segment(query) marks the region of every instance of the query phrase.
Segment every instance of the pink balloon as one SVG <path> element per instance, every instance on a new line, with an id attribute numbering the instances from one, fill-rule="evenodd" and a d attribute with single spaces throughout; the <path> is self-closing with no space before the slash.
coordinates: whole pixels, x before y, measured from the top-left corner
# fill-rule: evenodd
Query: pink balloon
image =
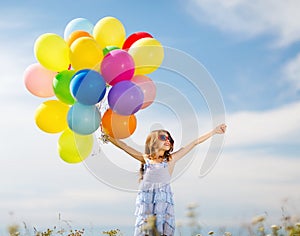
<path id="1" fill-rule="evenodd" d="M 156 87 L 153 81 L 148 77 L 144 75 L 136 75 L 130 80 L 134 83 L 141 88 L 142 91 L 144 95 L 144 100 L 141 109 L 143 109 L 147 107 L 152 104 L 155 99 L 156 95 Z"/>
<path id="2" fill-rule="evenodd" d="M 38 63 L 37 63 L 29 65 L 24 72 L 24 81 L 25 85 L 29 92 L 36 96 L 44 98 L 49 97 L 55 96 L 52 83 L 53 82 L 53 78 L 57 75 L 57 72 L 52 71 L 45 68 Z"/>
<path id="3" fill-rule="evenodd" d="M 129 80 L 133 77 L 134 73 L 134 67 L 135 69 L 134 61 L 130 54 L 127 51 L 119 49 L 115 49 L 117 50 L 110 51 L 103 59 L 101 65 L 101 73 L 106 82 L 112 86 L 121 81 L 128 80 Z"/>

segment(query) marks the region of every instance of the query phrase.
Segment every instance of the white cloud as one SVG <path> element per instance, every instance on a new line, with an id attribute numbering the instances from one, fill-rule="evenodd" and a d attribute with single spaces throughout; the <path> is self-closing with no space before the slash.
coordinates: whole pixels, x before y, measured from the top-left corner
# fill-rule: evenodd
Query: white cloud
<path id="1" fill-rule="evenodd" d="M 299 132 L 300 128 L 300 102 L 297 103 L 289 104 L 275 109 L 263 111 L 240 111 L 232 114 L 228 114 L 227 118 L 228 120 L 228 132 L 226 136 L 226 146 L 233 147 L 252 146 L 270 144 L 285 144 L 289 143 L 294 144 L 299 144 L 300 136 Z"/>
<path id="2" fill-rule="evenodd" d="M 256 148 L 251 152 L 232 149 L 250 145 L 276 144 L 280 142 L 299 142 L 293 136 L 299 128 L 299 116 L 300 102 L 272 110 L 261 112 L 239 112 L 227 115 L 228 123 L 228 131 L 223 153 L 213 170 L 204 178 L 198 178 L 200 167 L 208 147 L 209 141 L 199 147 L 196 154 L 192 157 L 199 158 L 173 183 L 176 205 L 176 215 L 179 220 L 185 217 L 184 212 L 186 204 L 195 201 L 199 203 L 203 221 L 210 225 L 226 223 L 236 225 L 236 218 L 247 220 L 265 210 L 279 214 L 281 200 L 285 197 L 295 198 L 300 195 L 297 187 L 299 160 L 278 155 L 274 156 Z M 5 117 L 4 121 L 18 121 L 12 132 L 7 128 L 3 134 L 14 137 L 13 132 L 17 133 L 16 142 L 18 148 L 10 141 L 3 150 L 0 186 L 6 186 L 6 194 L 1 195 L 1 218 L 5 219 L 10 211 L 15 211 L 19 221 L 37 225 L 57 223 L 57 214 L 61 213 L 64 219 L 72 220 L 73 225 L 102 223 L 108 225 L 113 221 L 117 225 L 125 224 L 132 225 L 134 221 L 134 202 L 135 194 L 114 190 L 97 181 L 86 169 L 79 165 L 69 165 L 61 162 L 56 151 L 56 141 L 57 137 L 39 132 L 34 128 L 33 113 L 25 106 L 16 111 L 23 114 L 24 119 Z M 142 145 L 145 137 L 152 125 L 161 125 L 172 131 L 176 140 L 180 144 L 182 140 L 182 124 L 178 125 L 178 121 L 160 113 L 161 117 L 149 120 L 145 119 L 133 139 L 136 145 Z M 111 149 L 111 145 L 106 145 L 105 150 L 107 155 L 118 165 L 123 168 L 133 170 L 131 164 L 137 167 L 125 154 Z M 201 117 L 201 133 L 210 129 L 208 118 Z M 192 130 L 193 125 L 187 117 L 184 121 L 191 125 L 187 130 Z M 188 134 L 188 138 L 192 138 L 200 131 Z M 39 216 L 41 210 L 46 214 Z M 13 112 L 13 107 L 6 111 Z M 270 196 L 277 197 L 270 200 Z M 10 222 L 4 220 L 6 225 Z M 178 168 L 182 168 L 178 162 Z"/>
<path id="3" fill-rule="evenodd" d="M 294 91 L 299 91 L 300 89 L 300 53 L 298 54 L 297 54 L 295 58 L 293 58 L 285 64 L 282 68 L 282 72 L 283 76 L 282 80 L 290 83 Z"/>
<path id="4" fill-rule="evenodd" d="M 200 162 L 201 156 L 194 160 L 193 164 L 185 173 L 182 177 L 173 183 L 173 188 L 176 200 L 178 213 L 180 217 L 184 216 L 184 210 L 188 203 L 195 202 L 199 204 L 199 209 L 202 221 L 208 225 L 231 226 L 237 226 L 244 222 L 251 223 L 251 218 L 259 214 L 267 212 L 273 224 L 279 222 L 282 216 L 281 207 L 284 205 L 288 211 L 285 214 L 299 214 L 300 208 L 292 205 L 285 205 L 283 200 L 289 199 L 291 203 L 297 203 L 300 198 L 300 191 L 298 185 L 298 181 L 300 177 L 299 170 L 300 160 L 296 158 L 292 159 L 288 158 L 284 155 L 274 155 L 255 149 L 251 151 L 246 150 L 232 151 L 227 151 L 226 147 L 217 164 L 211 172 L 203 178 L 197 178 L 200 166 Z"/>
<path id="5" fill-rule="evenodd" d="M 231 32 L 235 33 L 241 37 L 253 37 L 265 34 L 270 34 L 275 36 L 275 40 L 274 44 L 277 46 L 286 46 L 300 40 L 300 21 L 298 11 L 300 6 L 300 2 L 296 0 L 285 1 L 275 0 L 277 1 L 269 0 L 262 1 L 256 0 L 252 1 L 242 0 L 220 1 L 222 0 L 190 0 L 188 6 L 188 11 L 196 18 L 202 22 L 206 22 L 217 27 L 226 32 Z"/>

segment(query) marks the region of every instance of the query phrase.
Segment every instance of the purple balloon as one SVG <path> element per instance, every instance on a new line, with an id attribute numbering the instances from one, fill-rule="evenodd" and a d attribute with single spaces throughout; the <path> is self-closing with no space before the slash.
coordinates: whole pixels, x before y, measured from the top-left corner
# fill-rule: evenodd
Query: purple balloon
<path id="1" fill-rule="evenodd" d="M 142 106 L 144 98 L 144 95 L 140 87 L 129 81 L 121 81 L 113 86 L 109 92 L 108 95 L 108 103 L 111 109 L 115 112 L 121 115 L 128 116 L 137 112 Z"/>
<path id="2" fill-rule="evenodd" d="M 103 59 L 101 63 L 101 73 L 106 82 L 111 85 L 115 85 L 117 83 L 122 81 L 129 80 L 133 77 L 134 73 L 135 67 L 134 61 L 132 57 L 127 51 L 119 49 L 117 49 L 109 52 Z"/>

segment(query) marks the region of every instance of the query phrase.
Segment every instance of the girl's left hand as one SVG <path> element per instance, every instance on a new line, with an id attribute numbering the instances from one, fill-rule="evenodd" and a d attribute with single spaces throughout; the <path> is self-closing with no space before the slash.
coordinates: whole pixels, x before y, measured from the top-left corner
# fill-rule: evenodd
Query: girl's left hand
<path id="1" fill-rule="evenodd" d="M 214 131 L 216 134 L 224 134 L 226 131 L 227 126 L 224 124 L 220 124 L 222 125 L 217 126 Z"/>

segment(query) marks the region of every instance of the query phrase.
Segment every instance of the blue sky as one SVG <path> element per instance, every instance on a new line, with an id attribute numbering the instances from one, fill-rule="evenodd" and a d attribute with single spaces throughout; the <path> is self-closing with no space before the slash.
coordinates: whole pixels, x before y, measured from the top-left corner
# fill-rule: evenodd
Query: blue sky
<path id="1" fill-rule="evenodd" d="M 41 34 L 51 32 L 63 36 L 65 26 L 73 19 L 83 17 L 94 23 L 106 16 L 114 16 L 123 23 L 127 35 L 139 31 L 149 32 L 166 47 L 183 52 L 196 60 L 205 68 L 217 85 L 224 104 L 228 129 L 222 149 L 222 153 L 213 169 L 204 178 L 199 178 L 199 169 L 209 149 L 209 142 L 197 147 L 191 156 L 193 163 L 173 183 L 176 206 L 176 217 L 179 222 L 186 223 L 185 206 L 192 202 L 199 203 L 200 221 L 204 226 L 215 228 L 225 225 L 238 225 L 250 221 L 253 216 L 266 212 L 274 222 L 280 220 L 283 200 L 288 199 L 286 206 L 290 214 L 299 215 L 299 207 L 300 195 L 299 187 L 300 93 L 300 24 L 298 13 L 299 1 L 244 1 L 240 0 L 224 1 L 213 0 L 163 1 L 154 4 L 144 1 L 77 1 L 13 1 L 1 3 L 0 26 L 1 35 L 0 42 L 1 81 L 0 96 L 2 100 L 1 135 L 2 148 L 0 171 L 0 225 L 7 225 L 13 222 L 25 222 L 29 225 L 42 227 L 57 224 L 59 213 L 75 227 L 80 225 L 130 227 L 134 222 L 134 209 L 135 193 L 116 189 L 102 183 L 83 165 L 68 165 L 59 158 L 56 149 L 57 135 L 50 135 L 42 132 L 34 125 L 34 111 L 44 99 L 35 97 L 26 90 L 23 81 L 23 73 L 27 66 L 36 62 L 33 51 L 34 42 Z M 194 119 L 188 112 L 184 115 L 184 101 L 168 100 L 168 96 L 163 93 L 158 97 L 163 105 L 153 104 L 139 115 L 139 127 L 130 141 L 141 147 L 150 128 L 160 126 L 168 128 L 174 135 L 178 148 L 186 141 L 212 128 L 209 106 L 198 90 L 189 86 L 184 79 L 174 73 L 158 71 L 148 75 L 163 88 L 163 83 L 175 90 L 167 91 L 169 95 L 180 95 L 189 101 L 197 121 L 197 133 L 194 129 Z M 119 151 L 109 145 L 104 145 L 101 151 L 119 167 L 132 171 L 137 170 L 138 164 Z"/>

